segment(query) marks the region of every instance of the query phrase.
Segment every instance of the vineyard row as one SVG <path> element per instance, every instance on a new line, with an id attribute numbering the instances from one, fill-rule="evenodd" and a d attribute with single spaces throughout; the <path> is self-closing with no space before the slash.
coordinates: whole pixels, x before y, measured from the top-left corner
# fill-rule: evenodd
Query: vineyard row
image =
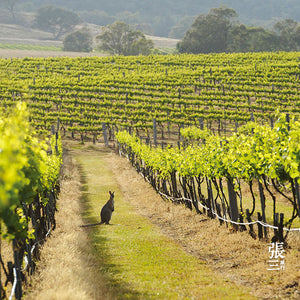
<path id="1" fill-rule="evenodd" d="M 300 74 L 298 53 L 273 53 L 222 54 L 210 55 L 178 55 L 139 57 L 63 58 L 35 58 L 0 60 L 1 71 L 0 100 L 3 106 L 10 106 L 20 99 L 27 102 L 32 111 L 31 120 L 43 131 L 47 131 L 58 118 L 65 129 L 75 133 L 93 135 L 102 133 L 100 124 L 116 125 L 123 128 L 133 127 L 146 132 L 152 125 L 154 117 L 162 127 L 170 126 L 197 125 L 200 119 L 207 121 L 210 128 L 218 129 L 222 127 L 231 132 L 237 126 L 243 125 L 251 119 L 251 113 L 257 122 L 269 123 L 275 120 L 277 110 L 300 117 L 299 86 Z"/>
<path id="2" fill-rule="evenodd" d="M 178 199 L 191 209 L 193 208 L 199 213 L 208 213 L 210 217 L 214 217 L 213 211 L 226 220 L 230 219 L 234 224 L 244 223 L 244 217 L 250 223 L 249 232 L 253 237 L 257 236 L 253 228 L 252 217 L 265 223 L 272 222 L 275 227 L 273 240 L 286 241 L 288 234 L 283 235 L 283 226 L 291 228 L 294 220 L 300 216 L 299 178 L 300 172 L 300 123 L 294 120 L 290 121 L 283 114 L 275 124 L 273 128 L 252 123 L 240 128 L 238 133 L 226 138 L 212 134 L 207 130 L 200 130 L 196 128 L 187 128 L 182 130 L 182 134 L 186 139 L 185 143 L 180 148 L 170 147 L 165 149 L 153 148 L 142 143 L 136 135 L 131 135 L 125 131 L 117 133 L 117 138 L 121 153 L 126 154 L 132 164 L 151 184 L 164 198 Z M 269 238 L 267 228 L 259 228 L 258 237 Z M 284 212 L 290 215 L 283 220 L 283 216 L 277 217 Z M 247 185 L 247 196 L 243 195 L 244 191 Z M 246 231 L 245 225 L 237 226 Z M 201 212 L 201 207 L 205 207 L 209 209 Z M 257 217 L 253 214 L 257 212 Z"/>
<path id="3" fill-rule="evenodd" d="M 13 261 L 7 261 L 7 266 L 3 263 L 8 257 L 3 258 L 0 252 L 2 269 L 6 277 L 5 287 L 10 283 L 15 287 L 12 292 L 17 300 L 22 298 L 22 283 L 27 275 L 33 274 L 35 267 L 35 262 L 39 255 L 39 247 L 50 233 L 56 227 L 55 214 L 57 208 L 56 203 L 59 192 L 59 176 L 62 159 L 62 149 L 59 136 L 55 134 L 49 141 L 39 139 L 29 123 L 29 115 L 25 103 L 18 103 L 15 108 L 8 113 L 1 108 L 0 137 L 0 209 L 1 237 L 12 244 L 13 256 Z M 6 298 L 6 292 L 1 280 L 0 285 L 1 299 Z"/>

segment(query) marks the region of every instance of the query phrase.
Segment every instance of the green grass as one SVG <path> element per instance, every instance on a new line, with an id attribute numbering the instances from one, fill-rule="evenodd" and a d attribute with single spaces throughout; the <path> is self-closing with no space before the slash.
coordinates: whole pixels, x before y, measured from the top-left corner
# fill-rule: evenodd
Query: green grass
<path id="1" fill-rule="evenodd" d="M 51 46 L 28 45 L 20 44 L 12 44 L 0 43 L 0 49 L 17 50 L 29 50 L 46 51 L 61 51 L 63 50 L 59 47 Z"/>
<path id="2" fill-rule="evenodd" d="M 122 192 L 108 166 L 102 158 L 105 153 L 85 149 L 83 153 L 75 149 L 75 157 L 82 167 L 81 172 L 83 181 L 82 200 L 85 208 L 84 217 L 86 223 L 95 223 L 100 221 L 99 213 L 102 206 L 109 198 L 108 190 L 115 190 L 115 211 L 112 217 L 111 226 L 103 225 L 88 229 L 95 255 L 99 264 L 99 269 L 105 276 L 113 294 L 116 299 L 252 299 L 247 290 L 221 278 L 211 271 L 203 262 L 183 251 L 181 247 L 167 237 L 147 219 L 135 213 L 135 211 L 123 198 Z"/>

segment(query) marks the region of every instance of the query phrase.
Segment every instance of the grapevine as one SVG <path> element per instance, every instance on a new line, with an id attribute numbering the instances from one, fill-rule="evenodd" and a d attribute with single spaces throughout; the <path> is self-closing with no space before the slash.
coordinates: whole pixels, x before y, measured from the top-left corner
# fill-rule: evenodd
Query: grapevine
<path id="1" fill-rule="evenodd" d="M 21 276 L 20 264 L 25 256 L 25 250 L 27 253 L 26 257 L 29 263 L 25 269 L 34 271 L 34 265 L 32 259 L 32 255 L 37 255 L 38 251 L 37 245 L 43 242 L 45 237 L 51 230 L 55 228 L 55 221 L 56 201 L 59 190 L 59 178 L 60 168 L 62 161 L 62 151 L 60 139 L 51 138 L 50 143 L 45 140 L 40 140 L 32 128 L 29 121 L 29 113 L 24 102 L 18 102 L 16 106 L 8 111 L 1 111 L 0 132 L 0 209 L 1 236 L 9 242 L 13 242 L 13 249 L 15 253 L 15 267 L 19 280 Z M 20 285 L 18 285 L 16 294 L 18 299 L 22 293 Z"/>
<path id="2" fill-rule="evenodd" d="M 276 205 L 276 196 L 267 185 L 270 181 L 273 187 L 291 203 L 291 217 L 285 222 L 291 227 L 293 221 L 299 214 L 299 202 L 295 187 L 300 174 L 300 150 L 299 146 L 300 136 L 300 123 L 294 119 L 288 121 L 285 115 L 280 115 L 273 128 L 255 123 L 249 123 L 227 138 L 213 134 L 206 130 L 201 130 L 197 128 L 186 128 L 181 131 L 186 140 L 184 148 L 169 147 L 164 150 L 150 147 L 142 143 L 136 136 L 124 131 L 117 133 L 117 137 L 122 152 L 129 153 L 129 159 L 134 158 L 133 162 L 144 175 L 149 176 L 152 185 L 165 194 L 179 197 L 183 194 L 192 193 L 192 198 L 196 194 L 193 187 L 196 182 L 211 182 L 215 187 L 217 194 L 216 199 L 210 199 L 210 207 L 221 205 L 225 216 L 230 208 L 226 198 L 222 181 L 225 177 L 234 186 L 234 190 L 240 199 L 239 209 L 241 214 L 245 213 L 242 201 L 241 180 L 249 185 L 251 190 L 255 181 L 263 185 L 273 200 L 273 215 L 277 214 Z M 203 205 L 208 205 L 207 201 L 201 191 L 201 185 L 197 185 L 199 192 L 198 196 Z M 251 210 L 253 214 L 256 200 L 253 193 L 253 206 Z M 177 187 L 177 177 L 181 185 L 181 189 Z M 292 196 L 285 192 L 282 187 L 291 192 Z M 189 185 L 190 190 L 186 190 Z"/>

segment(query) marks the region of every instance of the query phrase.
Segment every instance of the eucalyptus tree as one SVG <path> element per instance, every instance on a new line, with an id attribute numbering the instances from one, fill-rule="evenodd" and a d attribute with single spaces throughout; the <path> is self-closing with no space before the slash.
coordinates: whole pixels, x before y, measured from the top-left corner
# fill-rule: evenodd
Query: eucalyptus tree
<path id="1" fill-rule="evenodd" d="M 149 55 L 154 45 L 152 41 L 145 38 L 144 34 L 140 31 L 136 31 L 131 29 L 129 25 L 123 22 L 116 22 L 103 28 L 103 33 L 99 35 L 95 38 L 100 44 L 99 48 L 104 51 L 108 52 L 113 55 L 138 55 L 140 54 L 145 55 Z"/>

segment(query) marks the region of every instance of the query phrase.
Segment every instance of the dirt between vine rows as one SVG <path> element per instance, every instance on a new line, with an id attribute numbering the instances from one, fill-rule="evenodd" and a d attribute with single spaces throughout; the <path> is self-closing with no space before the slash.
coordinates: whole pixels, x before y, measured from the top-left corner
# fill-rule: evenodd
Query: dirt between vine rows
<path id="1" fill-rule="evenodd" d="M 300 299 L 300 236 L 292 233 L 288 238 L 289 247 L 285 253 L 285 270 L 279 271 L 269 271 L 269 242 L 255 240 L 246 232 L 233 232 L 231 228 L 224 225 L 220 226 L 218 221 L 210 219 L 205 214 L 199 215 L 183 206 L 164 201 L 154 190 L 133 168 L 126 158 L 121 157 L 113 153 L 104 156 L 116 177 L 125 199 L 133 205 L 138 213 L 148 218 L 160 228 L 162 232 L 172 238 L 186 251 L 204 261 L 216 272 L 242 286 L 251 287 L 254 295 L 262 299 Z"/>

